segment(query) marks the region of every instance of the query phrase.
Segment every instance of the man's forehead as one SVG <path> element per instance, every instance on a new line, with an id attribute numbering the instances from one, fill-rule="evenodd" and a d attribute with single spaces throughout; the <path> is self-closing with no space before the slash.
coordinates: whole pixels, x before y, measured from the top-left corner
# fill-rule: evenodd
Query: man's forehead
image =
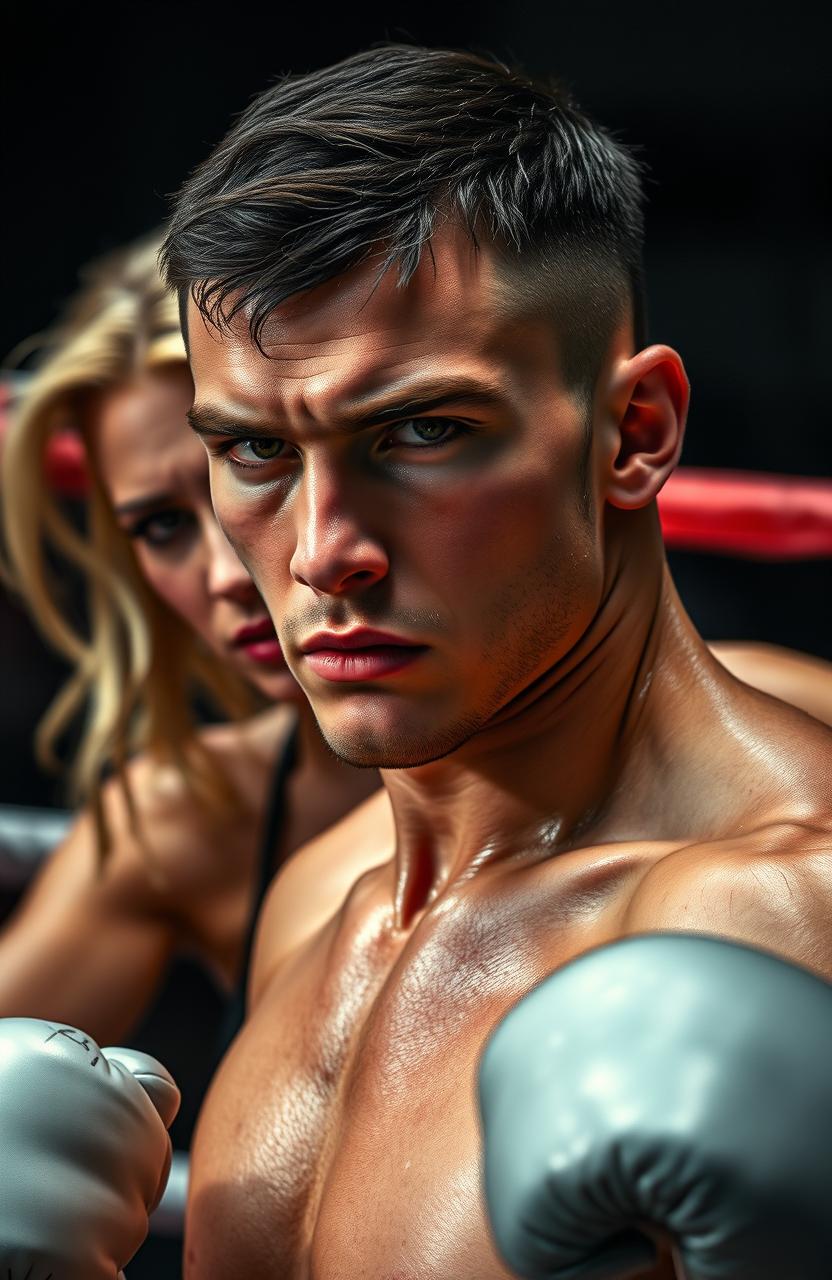
<path id="1" fill-rule="evenodd" d="M 192 300 L 189 304 L 189 340 L 198 401 L 209 394 L 258 403 L 294 390 L 301 382 L 322 395 L 355 397 L 409 376 L 416 369 L 430 374 L 496 372 L 513 359 L 527 360 L 533 347 L 546 343 L 546 364 L 551 362 L 551 330 L 537 323 L 521 326 L 494 302 L 499 288 L 491 255 L 475 249 L 468 237 L 452 230 L 435 238 L 408 284 L 401 288 L 395 266 L 378 279 L 379 260 L 371 260 L 305 293 L 281 303 L 268 317 L 258 345 L 250 332 L 250 316 L 240 313 L 220 332 L 201 316 Z"/>

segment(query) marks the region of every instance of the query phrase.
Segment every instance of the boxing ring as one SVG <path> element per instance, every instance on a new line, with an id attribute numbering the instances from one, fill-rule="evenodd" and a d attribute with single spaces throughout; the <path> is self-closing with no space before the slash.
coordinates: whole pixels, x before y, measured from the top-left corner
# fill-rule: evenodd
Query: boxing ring
<path id="1" fill-rule="evenodd" d="M 665 544 L 670 549 L 774 562 L 799 561 L 832 558 L 832 481 L 758 473 L 681 467 L 671 476 L 659 498 L 659 511 Z M 0 890 L 19 892 L 27 885 L 40 864 L 66 833 L 71 821 L 70 812 L 0 804 Z M 45 459 L 47 477 L 55 490 L 70 500 L 83 500 L 87 487 L 82 444 L 76 435 L 62 431 L 52 438 Z M 188 1176 L 188 1153 L 176 1151 L 165 1195 L 150 1221 L 153 1235 L 178 1237 L 182 1235 Z M 0 417 L 4 406 L 0 398 Z"/>

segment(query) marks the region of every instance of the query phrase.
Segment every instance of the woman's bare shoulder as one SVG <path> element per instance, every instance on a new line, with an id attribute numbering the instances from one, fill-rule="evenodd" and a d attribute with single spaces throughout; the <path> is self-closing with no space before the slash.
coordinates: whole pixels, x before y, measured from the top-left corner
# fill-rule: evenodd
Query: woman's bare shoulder
<path id="1" fill-rule="evenodd" d="M 273 779 L 275 762 L 295 723 L 295 713 L 291 707 L 279 704 L 246 719 L 207 726 L 200 731 L 200 743 L 214 757 L 242 803 L 261 813 L 264 809 Z"/>
<path id="2" fill-rule="evenodd" d="M 219 889 L 231 879 L 249 875 L 273 771 L 274 759 L 286 729 L 283 721 L 273 716 L 268 722 L 256 716 L 257 724 L 246 721 L 203 729 L 199 740 L 229 784 L 229 803 L 212 803 L 191 786 L 177 765 L 146 754 L 137 755 L 128 765 L 124 777 L 114 776 L 105 783 L 101 798 L 109 846 L 104 865 L 110 864 L 110 873 L 142 877 L 173 906 Z"/>

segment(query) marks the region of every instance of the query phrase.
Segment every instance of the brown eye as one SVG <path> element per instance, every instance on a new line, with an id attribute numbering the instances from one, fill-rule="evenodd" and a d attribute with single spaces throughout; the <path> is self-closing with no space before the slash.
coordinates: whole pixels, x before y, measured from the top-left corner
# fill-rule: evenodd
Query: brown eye
<path id="1" fill-rule="evenodd" d="M 270 460 L 275 457 L 280 455 L 284 445 L 281 440 L 271 439 L 256 439 L 246 442 L 256 458 L 260 460 Z"/>
<path id="2" fill-rule="evenodd" d="M 231 457 L 243 465 L 255 462 L 265 462 L 286 456 L 287 450 L 286 442 L 278 438 L 264 437 L 260 438 L 253 438 L 237 443 L 231 452 Z"/>

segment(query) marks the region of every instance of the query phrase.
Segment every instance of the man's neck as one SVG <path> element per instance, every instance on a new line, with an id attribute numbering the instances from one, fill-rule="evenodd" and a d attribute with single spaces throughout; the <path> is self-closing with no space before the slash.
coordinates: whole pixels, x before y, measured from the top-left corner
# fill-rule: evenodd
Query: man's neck
<path id="1" fill-rule="evenodd" d="M 578 643 L 503 708 L 488 725 L 453 754 L 425 766 L 382 774 L 391 798 L 397 830 L 397 919 L 403 926 L 448 886 L 476 875 L 486 865 L 512 856 L 537 861 L 580 846 L 634 838 L 675 839 L 677 821 L 665 802 L 691 739 L 698 663 L 708 664 L 707 652 L 676 597 L 655 532 L 645 521 L 629 544 L 611 553 L 605 589 L 595 616 Z M 667 750 L 668 728 L 673 726 L 673 753 Z"/>

